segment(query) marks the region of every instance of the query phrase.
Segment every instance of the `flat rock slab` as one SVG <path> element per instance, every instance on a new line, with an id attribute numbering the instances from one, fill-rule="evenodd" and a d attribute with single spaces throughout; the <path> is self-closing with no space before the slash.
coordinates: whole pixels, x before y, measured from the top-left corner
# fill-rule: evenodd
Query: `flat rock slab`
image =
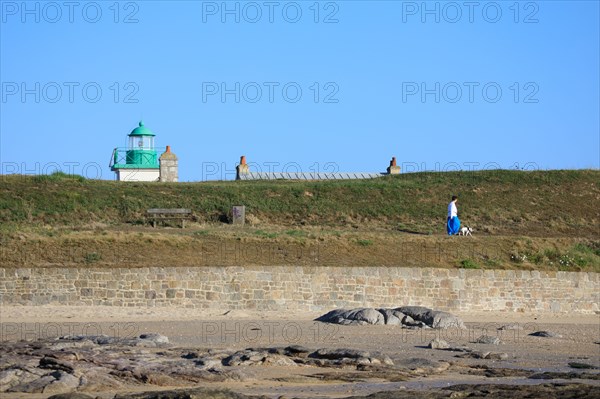
<path id="1" fill-rule="evenodd" d="M 497 345 L 501 344 L 501 342 L 499 338 L 494 336 L 482 335 L 475 340 L 474 343 Z"/>
<path id="2" fill-rule="evenodd" d="M 121 390 L 128 386 L 136 386 L 143 384 L 158 386 L 181 387 L 203 381 L 219 383 L 227 381 L 244 381 L 252 374 L 248 367 L 313 367 L 337 369 L 350 369 L 354 372 L 365 370 L 366 378 L 376 378 L 374 369 L 359 369 L 359 367 L 378 367 L 377 372 L 393 369 L 394 363 L 389 356 L 378 352 L 358 350 L 351 348 L 323 348 L 315 350 L 296 345 L 284 347 L 249 348 L 242 350 L 226 350 L 175 348 L 170 345 L 168 338 L 159 334 L 147 333 L 132 339 L 113 338 L 101 336 L 68 336 L 3 344 L 0 348 L 0 358 L 6 366 L 0 370 L 0 392 L 11 392 L 53 394 L 81 391 L 85 392 Z"/>
<path id="3" fill-rule="evenodd" d="M 444 340 L 437 338 L 436 338 L 429 342 L 428 347 L 432 349 L 446 349 L 450 348 L 450 345 Z"/>
<path id="4" fill-rule="evenodd" d="M 528 398 L 542 398 L 555 399 L 560 398 L 597 399 L 600 395 L 600 387 L 582 384 L 547 383 L 549 384 L 526 385 L 486 384 L 469 385 L 465 384 L 455 385 L 445 388 L 420 391 L 406 389 L 376 393 L 366 396 L 351 396 L 344 399 L 445 399 L 476 398 L 505 399 Z M 173 390 L 155 392 L 146 392 L 130 394 L 116 395 L 113 399 L 242 399 L 256 398 L 233 392 L 220 390 L 212 390 L 201 388 Z M 68 397 L 66 399 L 76 399 Z"/>
<path id="5" fill-rule="evenodd" d="M 190 389 L 183 389 L 155 392 L 147 392 L 127 394 L 116 394 L 113 399 L 250 399 L 251 397 L 241 394 L 224 390 L 216 390 L 201 388 L 194 388 Z"/>
<path id="6" fill-rule="evenodd" d="M 396 362 L 396 366 L 401 369 L 403 368 L 419 373 L 438 373 L 444 371 L 448 369 L 450 365 L 448 362 L 434 360 L 422 358 L 406 358 L 408 359 L 403 359 Z"/>
<path id="7" fill-rule="evenodd" d="M 485 359 L 492 360 L 504 360 L 508 359 L 508 354 L 501 352 L 479 351 L 470 351 L 456 356 L 456 357 L 465 358 Z"/>

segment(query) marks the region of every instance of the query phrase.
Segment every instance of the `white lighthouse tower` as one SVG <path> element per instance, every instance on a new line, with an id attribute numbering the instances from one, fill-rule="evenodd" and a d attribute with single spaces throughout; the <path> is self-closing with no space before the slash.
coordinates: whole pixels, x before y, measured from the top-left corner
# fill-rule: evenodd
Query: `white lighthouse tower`
<path id="1" fill-rule="evenodd" d="M 110 166 L 116 174 L 116 180 L 121 181 L 159 181 L 159 162 L 154 143 L 155 134 L 140 121 L 139 126 L 132 130 L 129 136 L 128 148 L 114 148 Z"/>

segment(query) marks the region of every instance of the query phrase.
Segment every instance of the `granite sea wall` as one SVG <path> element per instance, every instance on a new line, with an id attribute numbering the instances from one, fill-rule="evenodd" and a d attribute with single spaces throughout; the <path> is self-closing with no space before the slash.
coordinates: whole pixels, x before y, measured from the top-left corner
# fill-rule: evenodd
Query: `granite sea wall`
<path id="1" fill-rule="evenodd" d="M 158 267 L 136 268 L 0 268 L 0 305 L 41 305 L 45 304 L 134 307 L 173 306 L 189 308 L 322 311 L 343 307 L 389 307 L 405 305 L 421 305 L 448 311 L 488 311 L 562 313 L 571 312 L 589 314 L 599 311 L 600 297 L 600 274 L 589 272 L 524 271 L 385 267 L 319 267 L 269 266 L 241 267 Z"/>

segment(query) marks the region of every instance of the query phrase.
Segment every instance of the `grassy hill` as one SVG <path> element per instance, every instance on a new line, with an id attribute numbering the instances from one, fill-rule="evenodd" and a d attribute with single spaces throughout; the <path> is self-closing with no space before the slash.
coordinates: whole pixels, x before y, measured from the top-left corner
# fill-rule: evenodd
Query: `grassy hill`
<path id="1" fill-rule="evenodd" d="M 123 244 L 122 254 L 128 253 L 132 234 L 143 235 L 148 256 L 135 260 L 118 259 L 128 264 L 141 264 L 177 248 L 180 253 L 199 251 L 208 239 L 258 244 L 271 243 L 284 248 L 288 245 L 304 247 L 319 244 L 321 249 L 327 247 L 333 262 L 341 265 L 399 264 L 398 244 L 414 243 L 418 246 L 433 244 L 459 248 L 467 245 L 465 240 L 449 243 L 444 235 L 446 207 L 452 194 L 459 195 L 459 215 L 462 221 L 476 229 L 474 241 L 485 247 L 499 247 L 497 256 L 459 256 L 451 261 L 419 261 L 407 256 L 403 264 L 473 267 L 525 267 L 529 262 L 518 259 L 528 255 L 535 259 L 531 267 L 550 267 L 566 256 L 587 256 L 588 260 L 576 266 L 583 270 L 595 269 L 600 245 L 600 170 L 537 171 L 531 172 L 497 170 L 474 172 L 418 173 L 384 177 L 372 180 L 325 181 L 266 181 L 178 183 L 130 183 L 88 180 L 81 177 L 58 174 L 38 176 L 5 175 L 0 177 L 0 237 L 4 255 L 15 265 L 27 264 L 23 252 L 57 253 L 54 257 L 39 257 L 39 265 L 66 264 L 60 260 L 63 248 L 79 241 L 87 251 L 74 261 L 87 264 L 102 262 L 102 251 Z M 152 229 L 143 222 L 146 208 L 192 208 L 195 220 L 187 229 Z M 232 205 L 245 205 L 249 225 L 242 229 L 227 224 Z M 180 255 L 182 264 L 190 264 L 192 258 Z M 250 263 L 270 263 L 260 257 Z M 34 242 L 37 249 L 28 248 Z"/>

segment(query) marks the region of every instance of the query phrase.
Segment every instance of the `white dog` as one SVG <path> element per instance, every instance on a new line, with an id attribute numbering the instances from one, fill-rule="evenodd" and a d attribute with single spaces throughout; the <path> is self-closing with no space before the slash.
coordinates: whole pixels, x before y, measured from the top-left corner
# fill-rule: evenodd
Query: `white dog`
<path id="1" fill-rule="evenodd" d="M 458 233 L 458 235 L 460 235 L 467 236 L 467 235 L 471 236 L 473 234 L 470 234 L 474 231 L 471 227 L 467 226 L 463 226 L 465 227 L 461 227 Z"/>

